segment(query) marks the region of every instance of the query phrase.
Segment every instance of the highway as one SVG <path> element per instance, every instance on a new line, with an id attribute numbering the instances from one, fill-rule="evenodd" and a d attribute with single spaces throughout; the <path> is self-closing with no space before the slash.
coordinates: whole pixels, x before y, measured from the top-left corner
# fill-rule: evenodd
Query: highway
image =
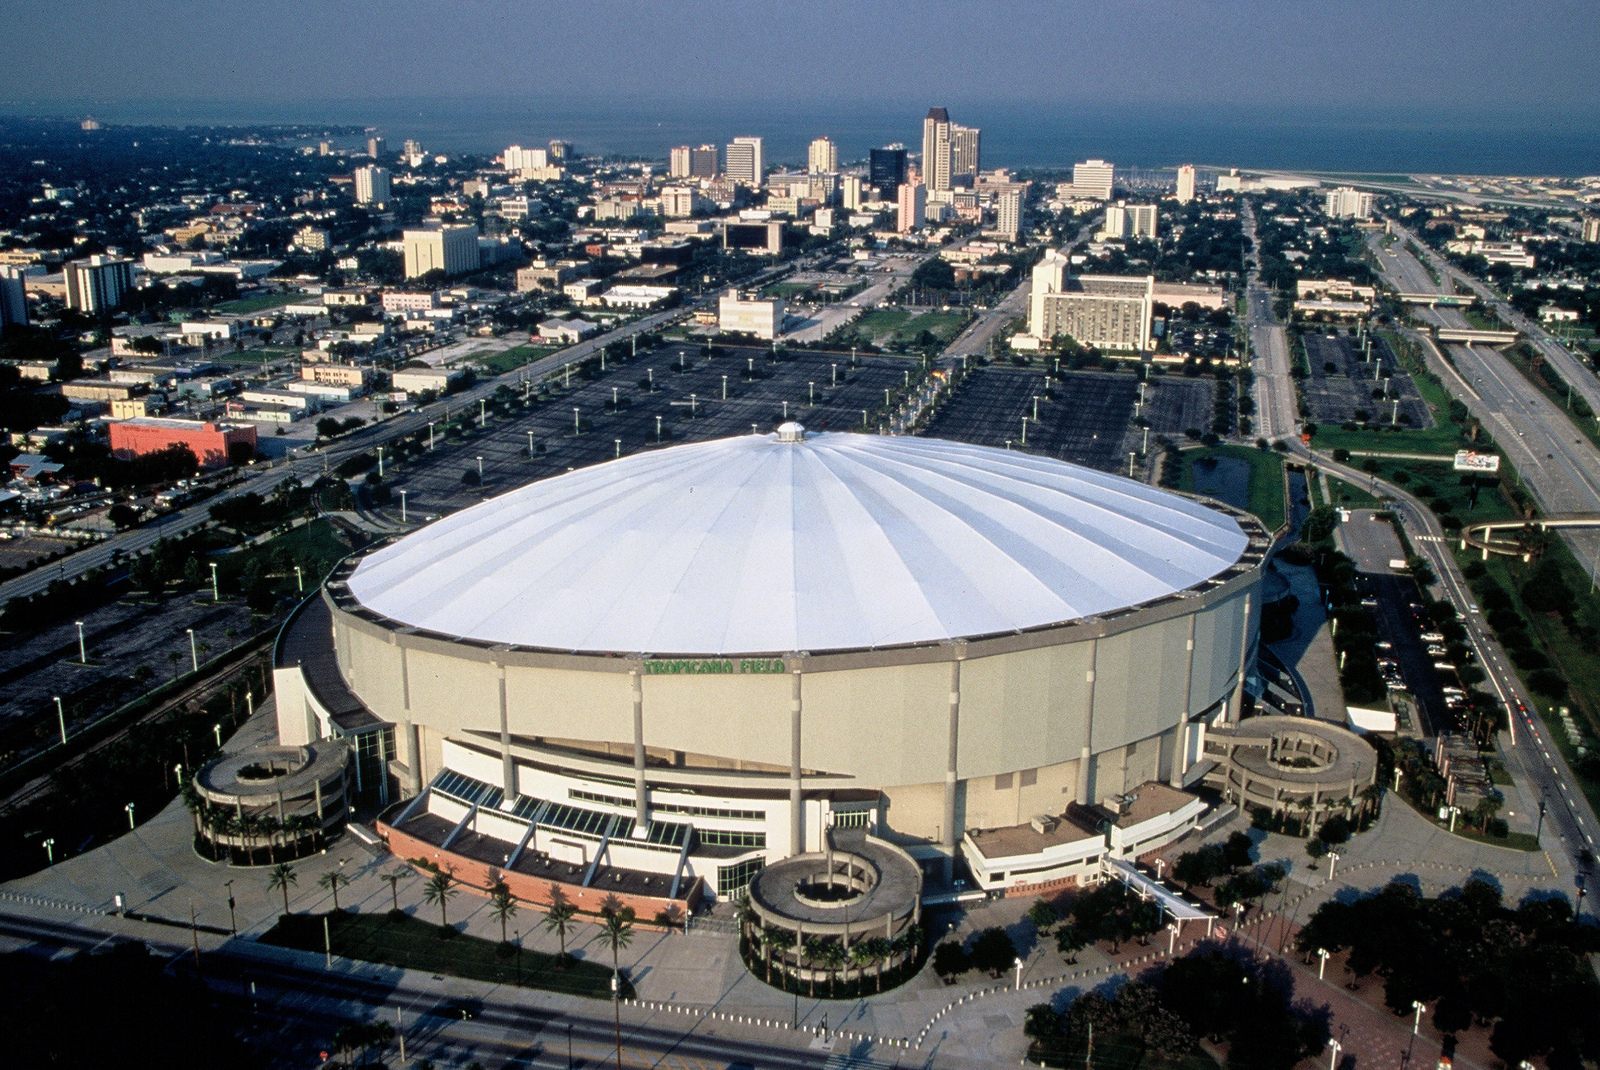
<path id="1" fill-rule="evenodd" d="M 1548 728 L 1533 718 L 1534 703 L 1485 621 L 1432 512 L 1403 488 L 1381 481 L 1350 465 L 1340 464 L 1295 442 L 1290 443 L 1291 455 L 1355 486 L 1367 487 L 1392 500 L 1392 507 L 1415 552 L 1424 557 L 1437 576 L 1444 593 L 1460 617 L 1489 684 L 1507 708 L 1514 723 L 1503 755 L 1513 776 L 1535 796 L 1549 801 L 1545 840 L 1554 831 L 1573 872 L 1586 872 L 1600 825 L 1586 799 L 1572 786 L 1578 782 L 1560 753 L 1548 738 Z"/>
<path id="2" fill-rule="evenodd" d="M 1286 331 L 1274 314 L 1272 292 L 1262 285 L 1259 275 L 1257 254 L 1252 252 L 1246 279 L 1246 325 L 1252 356 L 1251 367 L 1255 374 L 1254 391 L 1256 406 L 1255 428 L 1257 436 L 1272 441 L 1297 437 L 1298 428 L 1298 406 L 1291 371 L 1291 358 Z M 1257 245 L 1255 214 L 1251 202 L 1245 198 L 1242 210 L 1243 233 L 1253 250 Z"/>
<path id="3" fill-rule="evenodd" d="M 1600 450 L 1574 426 L 1572 417 L 1527 383 L 1521 374 L 1493 347 L 1461 344 L 1436 345 L 1425 333 L 1416 332 L 1431 367 L 1452 394 L 1464 402 L 1513 465 L 1541 511 L 1548 514 L 1600 512 Z M 1418 289 L 1418 273 L 1427 278 L 1426 269 L 1397 241 L 1393 256 L 1377 250 L 1375 258 L 1386 282 L 1407 292 L 1450 292 L 1450 276 L 1440 275 L 1445 282 Z M 1600 531 L 1563 531 L 1560 535 L 1593 578 L 1600 579 Z M 1410 310 L 1424 323 L 1442 326 L 1468 326 L 1461 309 L 1416 307 Z"/>
<path id="4" fill-rule="evenodd" d="M 1518 313 L 1502 296 L 1486 283 L 1459 270 L 1421 242 L 1403 225 L 1391 219 L 1390 224 L 1396 234 L 1417 244 L 1424 256 L 1438 273 L 1461 289 L 1471 293 L 1491 309 L 1500 320 L 1521 333 L 1530 344 L 1537 348 L 1557 371 L 1590 406 L 1592 412 L 1600 413 L 1600 379 L 1592 369 L 1554 338 L 1539 324 Z"/>

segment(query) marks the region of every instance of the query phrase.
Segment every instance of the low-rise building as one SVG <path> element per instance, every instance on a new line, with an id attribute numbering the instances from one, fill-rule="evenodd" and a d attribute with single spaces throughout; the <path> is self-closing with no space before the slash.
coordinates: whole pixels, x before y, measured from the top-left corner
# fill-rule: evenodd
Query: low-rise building
<path id="1" fill-rule="evenodd" d="M 463 373 L 459 370 L 440 368 L 406 368 L 392 372 L 391 383 L 394 389 L 408 392 L 432 391 L 444 394 L 449 388 L 450 384 L 461 378 Z"/>
<path id="2" fill-rule="evenodd" d="M 575 317 L 569 318 L 555 317 L 539 323 L 536 338 L 540 342 L 565 345 L 573 344 L 596 333 L 599 329 L 598 325 L 590 321 Z"/>
<path id="3" fill-rule="evenodd" d="M 647 285 L 621 285 L 611 287 L 601 295 L 606 306 L 642 309 L 654 307 L 667 301 L 677 293 L 676 287 Z"/>
<path id="4" fill-rule="evenodd" d="M 781 332 L 785 317 L 785 302 L 778 298 L 761 298 L 753 293 L 742 293 L 735 289 L 731 289 L 719 298 L 717 324 L 722 333 L 749 334 L 763 340 L 773 340 Z"/>
<path id="5" fill-rule="evenodd" d="M 107 426 L 111 451 L 116 457 L 127 458 L 156 453 L 176 445 L 188 448 L 202 467 L 214 467 L 229 464 L 232 451 L 247 449 L 253 454 L 257 443 L 257 431 L 253 426 L 167 418 L 143 417 L 111 422 Z"/>

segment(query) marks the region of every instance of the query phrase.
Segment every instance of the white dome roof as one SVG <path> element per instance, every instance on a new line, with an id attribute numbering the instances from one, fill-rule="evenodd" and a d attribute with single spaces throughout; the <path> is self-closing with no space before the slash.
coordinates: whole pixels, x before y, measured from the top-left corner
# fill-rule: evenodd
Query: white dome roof
<path id="1" fill-rule="evenodd" d="M 1127 479 L 1044 457 L 936 439 L 805 432 L 788 426 L 778 433 L 725 438 L 638 454 L 529 484 L 436 522 L 362 559 L 348 580 L 353 596 L 378 614 L 417 628 L 489 642 L 563 650 L 660 654 L 727 654 L 833 650 L 931 642 L 1031 628 L 1113 611 L 1189 588 L 1235 564 L 1247 544 L 1235 520 L 1189 500 Z"/>

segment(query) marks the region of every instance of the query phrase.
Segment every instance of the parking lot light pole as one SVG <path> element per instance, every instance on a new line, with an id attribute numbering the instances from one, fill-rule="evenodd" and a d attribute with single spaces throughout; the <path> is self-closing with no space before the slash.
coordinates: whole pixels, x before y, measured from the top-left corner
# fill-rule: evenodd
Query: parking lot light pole
<path id="1" fill-rule="evenodd" d="M 53 849 L 55 841 L 54 838 L 47 838 L 41 843 L 47 853 L 47 865 L 53 865 Z"/>
<path id="2" fill-rule="evenodd" d="M 431 420 L 427 423 L 428 429 L 428 447 L 431 452 L 435 447 L 435 440 L 434 429 L 437 421 Z"/>
<path id="3" fill-rule="evenodd" d="M 480 412 L 479 421 L 480 429 L 486 425 L 486 399 L 480 397 Z"/>
<path id="4" fill-rule="evenodd" d="M 84 628 L 84 622 L 80 620 L 74 622 L 76 627 L 80 654 L 80 664 L 87 665 L 86 644 Z"/>
<path id="5" fill-rule="evenodd" d="M 1328 852 L 1329 864 L 1329 874 L 1328 878 L 1330 882 L 1334 879 L 1335 867 L 1341 856 L 1335 851 Z"/>
<path id="6" fill-rule="evenodd" d="M 195 633 L 193 628 L 187 628 L 186 632 L 188 636 L 191 650 L 191 659 L 193 671 L 198 672 L 198 657 L 196 639 Z"/>
<path id="7" fill-rule="evenodd" d="M 218 580 L 218 564 L 215 562 L 210 562 L 211 581 L 214 603 L 219 602 L 220 598 Z"/>
<path id="8" fill-rule="evenodd" d="M 303 584 L 303 568 L 297 564 L 294 568 L 296 577 L 297 587 L 297 593 L 303 594 L 304 587 Z M 403 503 L 405 491 L 403 489 L 401 492 Z"/>
<path id="9" fill-rule="evenodd" d="M 384 476 L 384 447 L 381 445 L 377 447 L 377 472 L 380 479 Z"/>
<path id="10" fill-rule="evenodd" d="M 130 831 L 135 828 L 134 808 L 134 802 L 130 802 L 125 805 L 125 810 L 127 817 Z"/>
<path id="11" fill-rule="evenodd" d="M 406 500 L 407 492 L 404 488 L 399 491 L 400 499 L 400 518 L 402 523 L 407 522 L 407 513 Z M 297 576 L 299 571 L 297 567 Z"/>
<path id="12" fill-rule="evenodd" d="M 726 401 L 727 399 L 728 376 L 724 373 L 721 377 L 721 400 Z"/>
<path id="13" fill-rule="evenodd" d="M 1331 954 L 1330 952 L 1320 947 L 1316 949 L 1316 953 L 1319 959 L 1319 969 L 1318 976 L 1319 980 L 1323 980 L 1325 972 L 1326 963 Z"/>
<path id="14" fill-rule="evenodd" d="M 483 457 L 479 454 L 476 458 L 478 479 L 481 486 L 483 479 Z"/>
<path id="15" fill-rule="evenodd" d="M 581 434 L 580 410 L 577 406 L 573 408 L 574 420 L 574 435 Z"/>
<path id="16" fill-rule="evenodd" d="M 622 455 L 622 439 L 616 438 L 614 442 L 615 457 L 620 458 Z"/>
<path id="17" fill-rule="evenodd" d="M 659 443 L 662 439 L 662 418 L 659 414 L 655 416 L 656 432 L 656 441 Z"/>
<path id="18" fill-rule="evenodd" d="M 216 745 L 219 750 L 222 746 L 221 731 L 221 724 L 220 723 L 214 723 L 213 728 Z"/>
<path id="19" fill-rule="evenodd" d="M 61 741 L 64 746 L 67 742 L 67 731 L 65 723 L 63 706 L 61 696 L 52 696 L 57 710 Z"/>

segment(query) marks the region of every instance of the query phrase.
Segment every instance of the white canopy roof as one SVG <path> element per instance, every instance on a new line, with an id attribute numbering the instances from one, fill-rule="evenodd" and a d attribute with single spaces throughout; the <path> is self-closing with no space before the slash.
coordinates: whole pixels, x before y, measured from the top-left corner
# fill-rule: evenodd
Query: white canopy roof
<path id="1" fill-rule="evenodd" d="M 1186 499 L 1124 478 L 1039 456 L 936 439 L 807 432 L 792 423 L 775 433 L 734 437 L 642 453 L 533 483 L 442 519 L 366 557 L 351 574 L 349 589 L 368 609 L 417 628 L 490 642 L 563 650 L 659 654 L 784 653 L 923 643 L 1030 628 L 1112 611 L 1191 587 L 1234 564 L 1248 540 L 1234 519 Z"/>

